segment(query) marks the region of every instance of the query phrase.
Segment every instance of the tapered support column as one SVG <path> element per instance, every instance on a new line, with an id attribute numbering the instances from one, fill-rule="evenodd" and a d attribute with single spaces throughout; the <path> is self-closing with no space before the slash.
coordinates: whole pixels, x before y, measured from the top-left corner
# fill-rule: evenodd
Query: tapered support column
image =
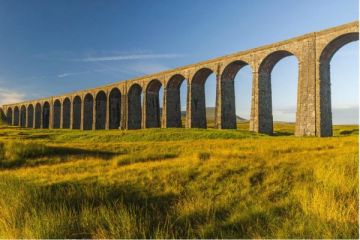
<path id="1" fill-rule="evenodd" d="M 106 94 L 106 99 L 105 110 L 106 108 L 105 112 L 106 110 L 105 119 L 105 129 L 108 130 L 109 130 L 110 113 L 109 104 L 110 106 L 109 101 L 109 94 Z"/>
<path id="2" fill-rule="evenodd" d="M 259 73 L 256 69 L 253 73 L 252 105 L 251 114 L 250 126 L 250 130 L 255 132 L 267 134 L 271 135 L 273 132 L 273 123 L 272 110 L 271 87 L 271 80 L 269 75 L 267 75 L 271 73 Z"/>
<path id="3" fill-rule="evenodd" d="M 124 87 L 123 90 L 123 94 L 121 94 L 120 113 L 121 111 L 120 120 L 120 129 L 125 130 L 123 129 L 128 129 L 128 106 L 127 108 L 128 100 L 128 95 L 124 93 L 126 93 L 126 89 Z"/>
<path id="4" fill-rule="evenodd" d="M 317 135 L 316 132 L 316 70 L 315 35 L 311 38 L 301 46 L 302 51 L 302 55 L 300 56 L 299 63 L 298 95 L 297 101 L 296 124 L 295 131 L 295 135 L 300 136 L 313 136 Z M 331 107 L 329 104 L 330 112 L 331 117 Z M 330 130 L 331 128 L 331 122 L 330 124 Z"/>
<path id="5" fill-rule="evenodd" d="M 146 91 L 144 91 L 143 96 L 142 102 L 141 115 L 141 127 L 142 129 L 146 128 L 146 116 L 147 100 L 146 102 L 147 96 L 145 95 L 147 95 Z"/>
<path id="6" fill-rule="evenodd" d="M 73 109 L 73 99 L 71 99 L 70 102 L 70 119 L 69 120 L 70 124 L 69 128 L 72 129 L 73 129 L 73 116 L 74 118 Z"/>
<path id="7" fill-rule="evenodd" d="M 15 111 L 13 107 L 12 112 L 12 114 L 11 125 L 14 126 L 14 121 Z"/>
<path id="8" fill-rule="evenodd" d="M 52 103 L 48 105 L 50 105 L 49 108 L 49 129 L 53 129 L 54 127 L 54 120 L 53 122 L 54 112 L 53 114 L 54 109 L 53 102 L 50 102 Z"/>
<path id="9" fill-rule="evenodd" d="M 93 99 L 92 112 L 92 123 L 91 130 L 96 130 L 97 113 L 96 107 L 97 103 L 96 98 Z"/>
<path id="10" fill-rule="evenodd" d="M 62 129 L 63 129 L 63 103 L 61 103 L 60 106 L 60 117 L 59 115 L 60 119 L 60 124 L 59 128 Z"/>
<path id="11" fill-rule="evenodd" d="M 234 79 L 234 77 L 232 76 L 221 75 L 219 70 L 216 76 L 216 106 L 215 123 L 215 127 L 221 129 L 236 129 L 236 123 L 235 102 Z"/>
<path id="12" fill-rule="evenodd" d="M 161 116 L 161 127 L 163 128 L 167 128 L 168 126 L 167 121 L 168 117 L 167 100 L 167 95 L 168 95 L 167 91 L 168 91 L 166 86 L 164 86 L 163 91 L 163 103 L 161 115 L 160 118 Z"/>
<path id="13" fill-rule="evenodd" d="M 25 124 L 24 125 L 27 129 L 28 125 L 29 121 L 28 122 L 29 116 L 29 114 L 27 110 L 28 109 L 26 106 L 25 113 Z"/>
<path id="14" fill-rule="evenodd" d="M 191 100 L 191 82 L 189 81 L 187 85 L 187 90 L 186 107 L 186 117 L 185 128 L 191 128 L 191 117 L 192 113 Z"/>
<path id="15" fill-rule="evenodd" d="M 84 111 L 85 105 L 85 99 L 83 99 L 81 103 L 81 109 L 80 113 L 81 111 L 80 122 L 80 130 L 84 130 L 84 113 L 85 109 Z"/>

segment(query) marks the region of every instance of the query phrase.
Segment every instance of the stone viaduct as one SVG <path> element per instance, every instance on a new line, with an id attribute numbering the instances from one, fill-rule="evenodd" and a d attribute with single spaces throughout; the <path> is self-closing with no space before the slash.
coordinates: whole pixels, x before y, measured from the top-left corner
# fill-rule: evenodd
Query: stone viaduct
<path id="1" fill-rule="evenodd" d="M 353 22 L 325 30 L 304 35 L 295 38 L 194 64 L 134 79 L 91 89 L 79 91 L 67 94 L 13 104 L 7 104 L 2 106 L 7 122 L 11 125 L 32 128 L 61 128 L 89 130 L 94 129 L 134 129 L 164 127 L 162 128 L 181 127 L 180 92 L 180 86 L 183 81 L 187 81 L 186 123 L 185 128 L 206 128 L 205 95 L 204 84 L 209 75 L 213 73 L 216 75 L 216 92 L 215 127 L 222 129 L 236 129 L 234 77 L 242 67 L 249 65 L 253 73 L 250 127 L 250 131 L 268 134 L 273 134 L 271 74 L 273 68 L 278 61 L 285 57 L 293 55 L 298 59 L 298 79 L 297 102 L 295 136 L 332 136 L 331 94 L 330 87 L 330 60 L 337 50 L 347 43 L 358 40 L 359 36 L 358 22 Z M 161 110 L 159 102 L 159 90 L 163 86 L 163 105 Z"/>

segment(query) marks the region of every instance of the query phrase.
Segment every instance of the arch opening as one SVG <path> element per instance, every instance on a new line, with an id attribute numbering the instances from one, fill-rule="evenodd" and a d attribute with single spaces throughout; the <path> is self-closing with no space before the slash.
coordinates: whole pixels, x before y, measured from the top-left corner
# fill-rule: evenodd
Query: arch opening
<path id="1" fill-rule="evenodd" d="M 20 126 L 23 128 L 27 127 L 26 126 L 26 108 L 23 104 L 20 109 Z"/>
<path id="2" fill-rule="evenodd" d="M 114 88 L 110 91 L 109 98 L 109 129 L 119 129 L 120 125 L 121 117 L 121 93 L 119 89 L 118 88 Z"/>
<path id="3" fill-rule="evenodd" d="M 84 100 L 84 107 L 83 126 L 83 130 L 92 130 L 93 128 L 93 111 L 94 99 L 92 95 L 92 94 L 89 93 L 85 95 Z"/>
<path id="4" fill-rule="evenodd" d="M 32 104 L 29 104 L 27 110 L 27 127 L 32 128 L 34 127 L 34 108 Z"/>
<path id="5" fill-rule="evenodd" d="M 62 111 L 63 119 L 62 128 L 67 129 L 71 128 L 70 127 L 70 121 L 71 113 L 70 111 L 71 107 L 71 103 L 69 98 L 65 98 L 63 102 L 63 107 Z"/>
<path id="6" fill-rule="evenodd" d="M 7 120 L 8 125 L 12 125 L 12 117 L 13 119 L 12 112 L 12 108 L 9 107 L 7 110 L 6 118 Z"/>
<path id="7" fill-rule="evenodd" d="M 41 128 L 41 122 L 42 120 L 41 121 L 42 116 L 41 118 L 42 113 L 41 108 L 41 104 L 39 103 L 37 103 L 35 107 L 35 128 Z"/>
<path id="8" fill-rule="evenodd" d="M 183 117 L 182 110 L 184 110 L 186 116 L 186 95 L 187 81 L 184 76 L 180 74 L 176 74 L 170 78 L 167 84 L 166 93 L 166 126 L 172 128 L 178 128 L 183 127 L 183 123 L 182 118 Z M 181 94 L 185 92 L 185 95 Z M 185 96 L 185 101 L 183 100 Z"/>
<path id="9" fill-rule="evenodd" d="M 141 100 L 142 90 L 141 86 L 137 84 L 135 84 L 130 87 L 128 94 L 128 129 L 139 129 L 141 128 L 142 114 Z"/>
<path id="10" fill-rule="evenodd" d="M 297 60 L 297 59 L 293 53 L 284 50 L 280 50 L 272 53 L 267 56 L 260 64 L 258 72 L 259 76 L 258 87 L 259 88 L 258 121 L 259 127 L 258 125 L 259 132 L 268 134 L 272 135 L 274 127 L 273 124 L 274 120 L 273 117 L 273 113 L 272 74 L 274 67 L 283 59 L 292 56 Z M 282 85 L 282 87 L 275 87 L 280 89 L 280 93 L 275 95 L 277 97 L 281 97 L 281 102 L 286 102 L 282 96 L 287 92 L 290 96 L 290 101 L 295 98 L 295 102 L 297 98 L 296 89 L 294 94 L 290 93 L 289 89 L 285 89 Z M 295 81 L 289 81 L 288 79 L 285 81 L 280 81 L 283 83 L 289 83 L 297 85 L 298 81 L 298 76 Z M 282 109 L 279 111 L 284 111 L 287 109 Z M 296 102 L 295 104 L 295 112 L 296 110 Z"/>
<path id="11" fill-rule="evenodd" d="M 50 112 L 50 104 L 47 102 L 45 102 L 43 106 L 43 127 L 44 129 L 49 128 Z"/>
<path id="12" fill-rule="evenodd" d="M 57 128 L 56 129 L 60 128 L 61 120 L 61 104 L 60 100 L 56 99 L 58 100 L 55 100 L 53 107 L 53 128 Z"/>
<path id="13" fill-rule="evenodd" d="M 75 96 L 73 100 L 73 129 L 80 129 L 81 127 L 81 121 L 82 101 L 80 97 L 81 96 Z"/>
<path id="14" fill-rule="evenodd" d="M 348 44 L 359 40 L 359 32 L 351 32 L 337 37 L 328 43 L 322 51 L 320 55 L 319 62 L 319 95 L 320 110 L 319 108 L 320 116 L 320 127 L 317 131 L 317 135 L 322 136 L 333 136 L 333 126 L 332 95 L 332 90 L 331 73 L 330 69 L 332 60 L 335 54 L 343 47 Z M 344 95 L 341 96 L 345 97 Z"/>
<path id="15" fill-rule="evenodd" d="M 239 76 L 239 72 L 243 73 L 242 69 L 247 68 L 248 72 L 252 70 L 247 63 L 241 60 L 237 60 L 228 64 L 224 69 L 221 75 L 221 128 L 228 129 L 237 129 L 237 123 L 242 119 L 237 116 L 237 98 L 239 94 L 242 100 L 239 105 L 243 111 L 242 114 L 249 118 L 251 100 L 251 72 L 250 74 L 250 81 L 247 75 L 243 76 Z M 240 85 L 235 82 L 241 82 L 244 77 L 246 81 L 239 87 L 241 91 L 237 95 L 237 86 L 234 85 Z M 247 90 L 250 85 L 250 91 L 249 91 L 245 91 L 245 87 L 247 87 L 246 90 Z M 242 97 L 246 94 L 246 98 Z"/>
<path id="16" fill-rule="evenodd" d="M 107 97 L 104 91 L 100 91 L 96 96 L 96 103 L 95 107 L 96 115 L 95 129 L 105 129 L 106 125 L 106 114 L 107 106 L 106 108 L 107 102 Z"/>
<path id="17" fill-rule="evenodd" d="M 146 128 L 156 128 L 161 127 L 161 116 L 160 101 L 159 96 L 160 90 L 162 87 L 161 81 L 154 79 L 148 85 L 146 89 L 146 100 L 145 102 L 146 106 L 145 111 L 146 109 Z"/>
<path id="18" fill-rule="evenodd" d="M 16 106 L 14 109 L 14 118 L 13 125 L 15 126 L 19 126 L 19 108 Z"/>
<path id="19" fill-rule="evenodd" d="M 207 128 L 208 123 L 213 126 L 216 119 L 215 113 L 215 109 L 216 91 L 216 79 L 214 74 L 212 70 L 208 68 L 202 68 L 196 72 L 192 80 L 191 85 L 191 128 Z M 207 96 L 208 97 L 204 96 L 206 91 Z"/>

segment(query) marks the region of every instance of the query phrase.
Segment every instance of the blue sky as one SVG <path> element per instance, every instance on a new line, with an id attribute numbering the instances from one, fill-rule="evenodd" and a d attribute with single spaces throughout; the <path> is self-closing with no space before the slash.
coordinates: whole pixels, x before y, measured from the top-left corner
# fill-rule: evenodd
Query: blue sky
<path id="1" fill-rule="evenodd" d="M 7 103 L 59 94 L 106 84 L 168 69 L 252 48 L 353 21 L 358 20 L 358 0 L 270 0 L 226 0 L 222 1 L 208 0 L 157 1 L 133 0 L 126 1 L 60 0 L 0 0 L 0 104 Z M 332 100 L 335 123 L 358 123 L 359 51 L 357 42 L 348 44 L 338 51 L 331 62 Z M 275 120 L 291 121 L 295 119 L 297 76 L 297 61 L 295 57 L 289 57 L 280 61 L 275 67 L 272 74 L 273 106 Z M 244 68 L 236 75 L 236 109 L 238 115 L 248 118 L 250 113 L 251 68 Z M 206 82 L 207 106 L 213 106 L 215 102 L 215 79 L 212 75 Z M 182 87 L 182 105 L 185 105 L 185 83 Z"/>

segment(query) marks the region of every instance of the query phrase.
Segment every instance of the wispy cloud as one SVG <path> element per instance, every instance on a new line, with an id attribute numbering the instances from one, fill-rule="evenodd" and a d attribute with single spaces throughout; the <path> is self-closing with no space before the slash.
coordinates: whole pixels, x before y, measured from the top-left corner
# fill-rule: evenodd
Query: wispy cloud
<path id="1" fill-rule="evenodd" d="M 134 60 L 138 60 L 155 59 L 170 59 L 177 58 L 185 56 L 181 54 L 129 54 L 128 55 L 124 55 L 104 56 L 99 56 L 82 58 L 78 59 L 74 59 L 74 61 L 89 62 L 94 62 L 113 61 Z"/>
<path id="2" fill-rule="evenodd" d="M 158 63 L 139 63 L 135 64 L 132 64 L 126 67 L 129 73 L 130 72 L 137 74 L 150 74 L 163 71 L 169 69 L 168 67 L 162 64 Z"/>
<path id="3" fill-rule="evenodd" d="M 4 88 L 0 88 L 0 105 L 6 104 L 19 102 L 24 101 L 25 94 L 21 92 L 11 89 Z"/>

